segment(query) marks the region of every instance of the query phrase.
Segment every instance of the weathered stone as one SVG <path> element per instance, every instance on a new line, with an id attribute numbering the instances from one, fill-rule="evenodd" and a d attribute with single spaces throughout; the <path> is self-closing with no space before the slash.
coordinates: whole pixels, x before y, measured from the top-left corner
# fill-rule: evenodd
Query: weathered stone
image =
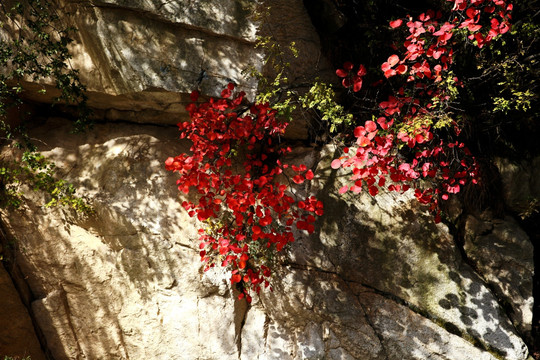
<path id="1" fill-rule="evenodd" d="M 58 209 L 44 209 L 36 205 L 42 200 L 28 196 L 28 207 L 1 216 L 11 234 L 16 234 L 23 252 L 18 255 L 18 261 L 37 300 L 33 304 L 34 313 L 52 351 L 58 359 L 77 357 L 118 359 L 127 358 L 185 359 L 193 358 L 224 359 L 240 358 L 293 359 L 420 359 L 427 354 L 441 353 L 440 359 L 492 359 L 492 354 L 511 360 L 525 360 L 527 350 L 498 303 L 484 282 L 461 258 L 445 226 L 435 224 L 409 196 L 378 195 L 376 200 L 368 196 L 337 197 L 337 173 L 329 167 L 331 151 L 324 151 L 318 165 L 319 181 L 311 190 L 319 193 L 326 205 L 326 214 L 319 224 L 318 235 L 307 238 L 301 235 L 290 249 L 288 267 L 276 269 L 273 282 L 274 292 L 266 292 L 248 311 L 245 303 L 236 301 L 226 273 L 218 270 L 202 273 L 196 243 L 196 224 L 184 212 L 179 204 L 174 174 L 165 172 L 162 160 L 187 150 L 187 143 L 176 140 L 176 132 L 164 127 L 133 125 L 120 127 L 113 124 L 98 125 L 88 134 L 68 135 L 69 125 L 60 119 L 51 119 L 32 132 L 32 136 L 45 140 L 41 145 L 45 155 L 56 161 L 62 174 L 77 184 L 92 201 L 96 213 L 86 218 Z M 315 164 L 318 158 L 311 150 L 296 148 L 293 161 Z M 391 325 L 394 313 L 402 314 L 403 322 Z M 412 337 L 406 341 L 401 338 L 405 325 Z M 478 350 L 473 343 L 488 350 Z"/>
<path id="2" fill-rule="evenodd" d="M 496 358 L 487 352 L 479 349 L 465 339 L 450 333 L 441 326 L 412 311 L 406 307 L 366 289 L 364 289 L 359 295 L 374 328 L 380 334 L 387 359 L 413 359 L 422 360 L 426 359 L 439 360 L 453 359 L 458 360 L 495 360 Z"/>
<path id="3" fill-rule="evenodd" d="M 468 216 L 466 224 L 465 250 L 470 259 L 474 262 L 485 279 L 497 292 L 500 297 L 507 303 L 507 311 L 514 325 L 524 336 L 529 337 L 532 325 L 533 289 L 532 279 L 534 272 L 534 248 L 527 235 L 512 218 L 508 216 L 503 219 L 485 219 Z"/>
<path id="4" fill-rule="evenodd" d="M 10 232 L 18 235 L 19 246 L 28 250 L 19 255 L 18 261 L 37 299 L 33 304 L 34 312 L 56 359 L 66 359 L 79 357 L 117 359 L 129 358 L 192 359 L 194 353 L 201 358 L 238 358 L 236 324 L 243 313 L 229 287 L 223 289 L 224 275 L 215 274 L 202 277 L 198 251 L 193 240 L 196 236 L 194 225 L 182 210 L 177 199 L 174 175 L 165 172 L 162 159 L 188 149 L 176 139 L 176 131 L 150 126 L 131 127 L 127 132 L 112 124 L 99 126 L 86 135 L 69 135 L 69 125 L 54 119 L 33 134 L 39 135 L 42 130 L 50 136 L 43 148 L 45 154 L 54 158 L 67 177 L 82 185 L 95 208 L 95 213 L 85 219 L 61 210 L 39 208 L 37 204 L 42 200 L 28 197 L 28 206 L 16 212 L 2 213 Z"/>
<path id="5" fill-rule="evenodd" d="M 292 267 L 278 273 L 285 278 L 274 293 L 263 293 L 262 302 L 265 306 L 266 315 L 259 313 L 261 324 L 265 315 L 268 322 L 275 323 L 296 339 L 295 344 L 291 351 L 294 359 L 411 359 L 453 359 L 457 360 L 474 359 L 495 360 L 494 356 L 488 352 L 477 348 L 474 344 L 461 337 L 448 332 L 442 325 L 429 319 L 400 303 L 391 295 L 383 295 L 352 281 L 345 280 L 339 275 L 315 269 Z M 266 345 L 265 352 L 255 353 L 262 358 L 279 359 L 280 357 L 265 357 L 260 355 L 270 353 L 271 347 L 267 345 L 264 336 L 259 336 L 259 343 Z M 289 296 L 285 300 L 282 295 L 285 291 Z"/>
<path id="6" fill-rule="evenodd" d="M 4 356 L 9 356 L 15 358 L 21 358 L 29 356 L 34 360 L 44 360 L 46 359 L 36 336 L 32 322 L 27 310 L 23 304 L 15 287 L 10 277 L 2 264 L 0 264 L 0 344 L 0 358 L 4 360 Z"/>
<path id="7" fill-rule="evenodd" d="M 257 28 L 253 21 L 255 11 L 256 2 L 244 0 L 221 0 L 218 7 L 213 0 L 170 1 L 156 0 L 93 0 L 92 3 L 96 6 L 104 6 L 129 9 L 142 13 L 147 13 L 164 21 L 183 24 L 193 27 L 204 29 L 205 32 L 213 33 L 234 38 L 244 39 L 247 41 L 255 41 Z"/>
<path id="8" fill-rule="evenodd" d="M 77 27 L 78 31 L 70 48 L 73 57 L 71 65 L 80 71 L 81 81 L 88 88 L 89 106 L 97 110 L 101 119 L 175 124 L 179 121 L 178 116 L 186 116 L 184 108 L 189 101 L 188 93 L 197 88 L 205 95 L 218 96 L 223 88 L 230 82 L 234 82 L 253 99 L 257 85 L 255 79 L 244 75 L 243 71 L 252 66 L 259 70 L 262 65 L 262 52 L 254 48 L 256 26 L 252 15 L 255 3 L 243 0 L 228 0 L 217 6 L 208 0 L 188 1 L 143 0 L 137 1 L 104 0 L 84 2 L 57 0 L 59 12 L 67 17 L 61 20 Z M 47 93 L 42 94 L 32 90 L 44 88 L 42 83 L 38 86 L 27 83 L 25 96 L 34 101 L 49 102 L 59 93 L 51 86 L 45 86 Z M 9 33 L 0 28 L 0 38 L 9 38 Z M 45 84 L 52 84 L 52 79 L 44 79 Z"/>
<path id="9" fill-rule="evenodd" d="M 351 292 L 349 286 L 334 274 L 293 267 L 288 267 L 277 271 L 274 277 L 280 280 L 275 282 L 274 292 L 268 292 L 261 295 L 265 309 L 274 322 L 286 330 L 293 340 L 292 354 L 294 359 L 324 359 L 337 356 L 338 351 L 344 358 L 365 359 L 379 359 L 384 358 L 384 350 L 376 333 L 368 322 L 364 309 L 359 305 L 355 295 Z M 285 298 L 280 294 L 288 294 Z"/>
<path id="10" fill-rule="evenodd" d="M 246 314 L 245 322 L 242 328 L 241 339 L 241 360 L 262 359 L 274 359 L 293 360 L 294 348 L 294 343 L 287 330 L 281 327 L 268 316 L 264 308 L 257 304 L 250 308 Z"/>
<path id="11" fill-rule="evenodd" d="M 533 211 L 537 210 L 540 203 L 540 156 L 529 160 L 522 160 L 519 164 L 508 159 L 500 158 L 495 159 L 495 164 L 499 170 L 503 182 L 505 202 L 513 211 L 524 217 L 530 216 Z"/>
<path id="12" fill-rule="evenodd" d="M 259 35 L 274 37 L 284 51 L 294 42 L 300 56 L 295 57 L 287 50 L 282 60 L 288 64 L 283 75 L 288 78 L 288 86 L 301 94 L 307 91 L 309 84 L 316 78 L 329 82 L 337 81 L 329 62 L 321 55 L 319 39 L 301 0 L 282 0 L 269 2 L 270 9 L 260 22 L 254 20 L 256 3 L 244 0 L 226 0 L 218 6 L 207 0 L 188 1 L 140 0 L 136 1 L 114 0 L 95 0 L 88 2 L 57 1 L 66 23 L 74 24 L 78 30 L 70 47 L 73 58 L 70 62 L 73 67 L 79 70 L 82 83 L 87 87 L 88 102 L 96 118 L 109 121 L 125 120 L 142 123 L 176 124 L 188 115 L 184 107 L 190 102 L 189 93 L 197 88 L 205 96 L 219 96 L 222 89 L 230 82 L 235 82 L 239 91 L 245 91 L 250 99 L 254 98 L 257 87 L 256 79 L 246 74 L 250 67 L 272 77 L 272 65 L 262 69 L 266 48 L 255 48 L 257 25 L 261 25 Z M 51 102 L 59 93 L 52 85 L 52 79 L 45 79 L 39 84 L 25 82 L 25 96 L 30 100 L 38 102 Z M 287 133 L 287 138 L 308 139 L 308 128 L 304 115 L 297 111 Z M 0 30 L 0 38 L 9 38 L 9 33 Z M 47 93 L 37 92 L 45 88 Z"/>
<path id="13" fill-rule="evenodd" d="M 434 224 L 433 219 L 416 205 L 412 195 L 379 194 L 376 199 L 366 194 L 337 196 L 342 181 L 338 173 L 330 168 L 332 152 L 323 152 L 317 171 L 320 175 L 319 193 L 326 206 L 325 216 L 320 223 L 320 228 L 316 236 L 300 238 L 290 256 L 294 263 L 336 273 L 346 280 L 354 281 L 397 297 L 417 308 L 420 313 L 427 314 L 456 333 L 466 338 L 470 337 L 495 353 L 501 354 L 507 359 L 526 359 L 527 348 L 514 329 L 497 300 L 483 281 L 462 259 L 446 226 Z"/>

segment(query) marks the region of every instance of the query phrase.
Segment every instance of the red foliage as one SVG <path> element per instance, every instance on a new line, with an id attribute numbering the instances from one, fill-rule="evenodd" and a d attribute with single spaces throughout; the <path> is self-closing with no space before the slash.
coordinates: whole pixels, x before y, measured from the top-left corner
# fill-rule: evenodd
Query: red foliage
<path id="1" fill-rule="evenodd" d="M 233 97 L 234 85 L 230 84 L 221 93 L 222 99 L 212 99 L 201 104 L 190 103 L 187 107 L 192 121 L 179 123 L 180 137 L 192 140 L 191 155 L 183 154 L 168 158 L 165 163 L 167 170 L 178 172 L 180 176 L 177 182 L 178 189 L 187 194 L 193 191 L 199 195 L 196 201 L 187 200 L 182 203 L 189 215 L 208 225 L 199 231 L 200 237 L 201 260 L 206 263 L 205 269 L 218 265 L 230 268 L 232 272 L 231 280 L 241 291 L 241 297 L 251 301 L 249 290 L 260 291 L 261 286 L 268 287 L 271 272 L 265 258 L 264 249 L 280 251 L 289 243 L 294 241 L 293 229 L 313 233 L 315 218 L 323 213 L 323 203 L 312 197 L 300 200 L 278 178 L 287 168 L 294 173 L 292 180 L 299 185 L 314 178 L 313 172 L 304 165 L 299 166 L 282 164 L 279 158 L 291 150 L 279 145 L 279 139 L 288 124 L 280 122 L 275 118 L 276 112 L 266 104 L 254 104 L 247 113 L 239 113 L 245 95 L 242 91 Z M 245 153 L 245 158 L 240 171 L 233 161 L 234 154 Z M 194 101 L 198 100 L 198 92 L 193 92 L 190 97 Z"/>
<path id="2" fill-rule="evenodd" d="M 348 87 L 352 86 L 354 92 L 360 91 L 362 86 L 362 77 L 366 75 L 367 72 L 364 65 L 360 65 L 356 73 L 353 73 L 352 70 L 354 68 L 353 63 L 347 62 L 343 64 L 343 69 L 337 69 L 336 73 L 339 77 L 343 78 L 342 83 L 344 87 Z"/>
<path id="3" fill-rule="evenodd" d="M 344 186 L 338 192 L 343 193 L 349 190 L 358 193 L 365 187 L 373 197 L 378 193 L 377 187 L 384 187 L 393 191 L 403 192 L 412 187 L 418 200 L 436 214 L 435 221 L 440 221 L 439 200 L 447 200 L 449 194 L 458 193 L 467 182 L 477 183 L 479 176 L 475 159 L 463 143 L 437 135 L 430 122 L 422 119 L 429 118 L 436 101 L 441 107 L 451 99 L 447 85 L 441 84 L 442 79 L 448 76 L 453 57 L 451 38 L 456 31 L 463 29 L 469 33 L 467 37 L 479 48 L 488 44 L 496 37 L 510 30 L 510 24 L 512 5 L 502 0 L 485 1 L 471 0 L 447 0 L 454 2 L 452 21 L 441 22 L 442 14 L 430 10 L 416 18 L 397 19 L 390 22 L 390 27 L 397 30 L 404 22 L 409 33 L 403 45 L 405 51 L 401 56 L 393 54 L 380 66 L 386 79 L 403 74 L 407 83 L 413 84 L 410 90 L 400 89 L 379 104 L 382 113 L 377 122 L 366 121 L 364 126 L 359 126 L 353 131 L 356 138 L 356 150 L 351 152 L 348 147 L 345 154 L 331 163 L 332 168 L 350 168 L 352 185 Z M 408 158 L 403 157 L 403 151 L 399 151 L 404 145 L 410 149 Z M 338 70 L 337 74 L 341 77 L 351 76 L 346 71 Z M 454 136 L 459 135 L 460 128 L 454 123 Z M 459 80 L 454 77 L 452 82 L 459 87 Z M 350 63 L 346 63 L 349 70 L 355 66 Z M 347 87 L 352 85 L 344 80 L 343 85 Z"/>

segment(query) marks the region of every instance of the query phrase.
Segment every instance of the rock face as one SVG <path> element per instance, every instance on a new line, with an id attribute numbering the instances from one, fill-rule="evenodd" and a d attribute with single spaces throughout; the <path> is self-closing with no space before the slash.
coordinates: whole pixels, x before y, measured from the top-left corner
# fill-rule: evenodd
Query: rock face
<path id="1" fill-rule="evenodd" d="M 197 88 L 204 94 L 217 96 L 229 82 L 234 82 L 253 98 L 257 82 L 242 72 L 250 67 L 261 70 L 262 53 L 254 48 L 257 28 L 253 19 L 256 2 L 241 0 L 223 0 L 217 8 L 214 2 L 207 0 L 180 1 L 140 0 L 133 1 L 117 0 L 71 1 L 67 0 L 56 0 L 61 13 L 68 14 L 64 20 L 78 29 L 71 50 L 73 55 L 72 66 L 80 71 L 81 79 L 88 89 L 89 104 L 101 119 L 174 124 L 178 115 L 185 114 L 185 106 L 189 101 L 189 93 Z M 48 101 L 56 94 L 52 86 L 44 96 L 35 91 L 27 93 L 30 98 L 39 101 Z"/>
<path id="2" fill-rule="evenodd" d="M 342 359 L 526 360 L 528 352 L 524 342 L 532 323 L 532 263 L 530 243 L 512 219 L 469 218 L 465 248 L 461 252 L 446 226 L 436 224 L 410 196 L 382 194 L 375 199 L 367 195 L 337 197 L 341 176 L 330 167 L 334 148 L 327 147 L 320 151 L 296 146 L 293 159 L 316 167 L 319 177 L 312 188 L 295 190 L 312 192 L 324 201 L 326 209 L 312 237 L 299 236 L 283 258 L 283 266 L 276 269 L 272 292 L 264 292 L 250 305 L 236 299 L 237 294 L 228 281 L 228 274 L 219 270 L 203 272 L 199 257 L 196 224 L 181 207 L 182 196 L 175 187 L 176 176 L 164 170 L 164 159 L 189 150 L 189 144 L 179 140 L 175 124 L 183 117 L 185 98 L 205 69 L 199 86 L 209 96 L 230 79 L 240 79 L 240 72 L 250 61 L 260 65 L 260 54 L 253 49 L 255 26 L 248 18 L 250 1 L 225 1 L 219 9 L 209 1 L 98 0 L 63 4 L 71 8 L 80 31 L 76 60 L 91 89 L 91 101 L 103 120 L 128 120 L 123 122 L 101 121 L 85 134 L 70 134 L 69 120 L 50 117 L 30 130 L 33 138 L 40 139 L 40 150 L 57 164 L 61 176 L 73 182 L 96 209 L 88 217 L 65 209 L 42 208 L 43 198 L 28 192 L 25 206 L 16 211 L 3 211 L 0 216 L 9 236 L 17 241 L 16 260 L 32 292 L 31 311 L 44 339 L 44 345 L 55 360 L 70 359 Z M 301 1 L 275 1 L 274 11 L 281 10 L 284 27 L 278 28 L 284 44 L 294 39 L 294 23 L 299 21 L 305 48 L 316 48 L 316 39 Z M 313 71 L 313 57 L 293 65 Z M 256 84 L 238 80 L 243 88 L 253 92 Z"/>
<path id="3" fill-rule="evenodd" d="M 501 158 L 497 158 L 495 162 L 503 181 L 505 200 L 510 209 L 524 217 L 530 216 L 537 206 L 540 201 L 540 156 L 529 160 L 522 160 L 519 164 L 508 159 Z"/>
<path id="4" fill-rule="evenodd" d="M 98 125 L 86 135 L 68 135 L 69 125 L 60 119 L 51 119 L 31 133 L 34 137 L 47 139 L 43 152 L 55 161 L 92 201 L 97 213 L 86 218 L 62 209 L 44 209 L 38 206 L 41 200 L 29 198 L 27 207 L 17 212 L 2 214 L 9 232 L 17 235 L 20 247 L 26 250 L 17 259 L 36 298 L 31 307 L 55 359 L 91 358 L 122 359 L 251 359 L 256 358 L 281 359 L 526 359 L 527 350 L 505 311 L 483 279 L 464 262 L 446 228 L 434 225 L 409 197 L 380 196 L 376 202 L 369 197 L 343 198 L 335 196 L 339 187 L 335 173 L 329 166 L 331 151 L 324 152 L 317 169 L 322 175 L 317 191 L 324 197 L 328 215 L 321 221 L 317 236 L 299 239 L 291 249 L 285 266 L 276 273 L 273 292 L 266 292 L 248 309 L 245 303 L 237 301 L 224 273 L 202 273 L 197 249 L 195 224 L 180 208 L 174 175 L 166 173 L 160 159 L 187 150 L 187 145 L 176 139 L 176 130 L 149 125 Z M 530 289 L 512 298 L 525 321 L 530 322 Z M 298 159 L 313 160 L 315 153 L 308 150 L 295 154 Z M 519 262 L 519 253 L 505 255 Z M 523 269 L 522 277 L 530 276 L 531 269 Z M 502 288 L 509 285 L 499 278 Z"/>
<path id="5" fill-rule="evenodd" d="M 472 259 L 485 279 L 492 287 L 498 296 L 503 299 L 509 306 L 509 315 L 516 328 L 525 336 L 530 337 L 532 321 L 532 276 L 534 269 L 534 262 L 533 257 L 534 249 L 527 234 L 518 226 L 515 220 L 508 216 L 503 219 L 479 219 L 469 215 L 466 224 L 466 230 L 469 236 L 466 236 L 465 249 L 470 259 Z"/>
<path id="6" fill-rule="evenodd" d="M 2 309 L 0 319 L 0 358 L 4 359 L 4 356 L 19 357 L 24 357 L 29 356 L 33 359 L 38 360 L 46 359 L 41 349 L 40 344 L 36 336 L 32 322 L 27 310 L 21 301 L 18 293 L 10 277 L 4 267 L 0 265 L 0 295 L 0 309 Z"/>

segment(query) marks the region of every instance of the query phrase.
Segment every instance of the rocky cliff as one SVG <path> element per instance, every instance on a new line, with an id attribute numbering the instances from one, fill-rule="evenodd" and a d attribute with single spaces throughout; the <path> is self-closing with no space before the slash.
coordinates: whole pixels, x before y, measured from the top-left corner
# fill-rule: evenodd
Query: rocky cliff
<path id="1" fill-rule="evenodd" d="M 196 224 L 181 207 L 182 195 L 176 190 L 175 175 L 164 171 L 165 158 L 188 150 L 189 144 L 179 140 L 175 124 L 184 117 L 189 90 L 198 86 L 205 95 L 214 95 L 231 79 L 253 96 L 257 84 L 241 74 L 250 64 L 261 69 L 263 54 L 253 46 L 258 28 L 287 43 L 294 40 L 302 53 L 311 54 L 293 61 L 291 71 L 299 81 L 329 72 L 330 66 L 321 58 L 317 35 L 301 1 L 271 1 L 274 23 L 255 21 L 250 1 L 226 0 L 217 7 L 212 1 L 99 0 L 61 3 L 79 30 L 73 59 L 89 89 L 90 104 L 98 118 L 91 132 L 72 135 L 69 120 L 56 116 L 37 116 L 30 135 L 39 141 L 40 150 L 57 164 L 60 174 L 74 183 L 96 210 L 88 217 L 62 208 L 44 208 L 41 197 L 29 193 L 22 209 L 1 212 L 5 244 L 11 244 L 10 272 L 26 310 L 12 290 L 4 290 L 6 301 L 21 310 L 18 314 L 2 311 L 0 318 L 15 340 L 0 343 L 0 354 L 56 359 L 385 359 L 526 360 L 531 335 L 533 296 L 533 248 L 528 236 L 511 216 L 496 218 L 487 213 L 467 217 L 463 244 L 457 241 L 454 229 L 438 224 L 408 195 L 338 196 L 341 180 L 330 166 L 334 150 L 330 145 L 319 149 L 296 146 L 292 158 L 317 168 L 318 180 L 308 190 L 324 200 L 327 214 L 318 222 L 316 234 L 299 238 L 288 251 L 274 277 L 273 292 L 264 292 L 250 304 L 236 300 L 237 292 L 231 288 L 227 274 L 219 270 L 203 272 L 198 250 Z M 508 203 L 520 205 L 511 178 L 523 170 L 532 178 L 527 192 L 539 195 L 538 186 L 527 167 L 517 168 L 501 159 L 501 172 L 507 175 Z M 33 344 L 14 345 L 35 327 L 43 353 Z M 292 137 L 305 137 L 300 125 Z M 11 287 L 9 278 L 0 284 Z"/>

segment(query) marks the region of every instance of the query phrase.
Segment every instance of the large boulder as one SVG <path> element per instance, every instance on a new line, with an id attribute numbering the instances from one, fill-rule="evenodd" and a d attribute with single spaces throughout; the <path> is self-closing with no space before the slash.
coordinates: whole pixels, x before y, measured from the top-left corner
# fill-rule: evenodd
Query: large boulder
<path id="1" fill-rule="evenodd" d="M 68 178 L 77 182 L 94 207 L 96 212 L 86 218 L 62 209 L 46 209 L 39 206 L 44 200 L 28 198 L 24 209 L 3 214 L 9 232 L 17 235 L 19 246 L 27 250 L 16 259 L 24 273 L 35 297 L 32 307 L 37 323 L 46 337 L 47 345 L 55 359 L 89 358 L 118 359 L 134 358 L 173 359 L 190 359 L 195 354 L 202 358 L 237 358 L 235 323 L 239 322 L 244 305 L 235 302 L 232 293 L 217 280 L 202 282 L 197 245 L 193 241 L 197 230 L 179 205 L 173 175 L 165 173 L 162 158 L 188 149 L 176 139 L 176 132 L 166 128 L 137 126 L 122 129 L 115 125 L 96 126 L 92 132 L 82 136 L 69 135 L 69 124 L 51 120 L 36 132 L 37 137 L 48 134 L 44 153 L 55 159 Z"/>

